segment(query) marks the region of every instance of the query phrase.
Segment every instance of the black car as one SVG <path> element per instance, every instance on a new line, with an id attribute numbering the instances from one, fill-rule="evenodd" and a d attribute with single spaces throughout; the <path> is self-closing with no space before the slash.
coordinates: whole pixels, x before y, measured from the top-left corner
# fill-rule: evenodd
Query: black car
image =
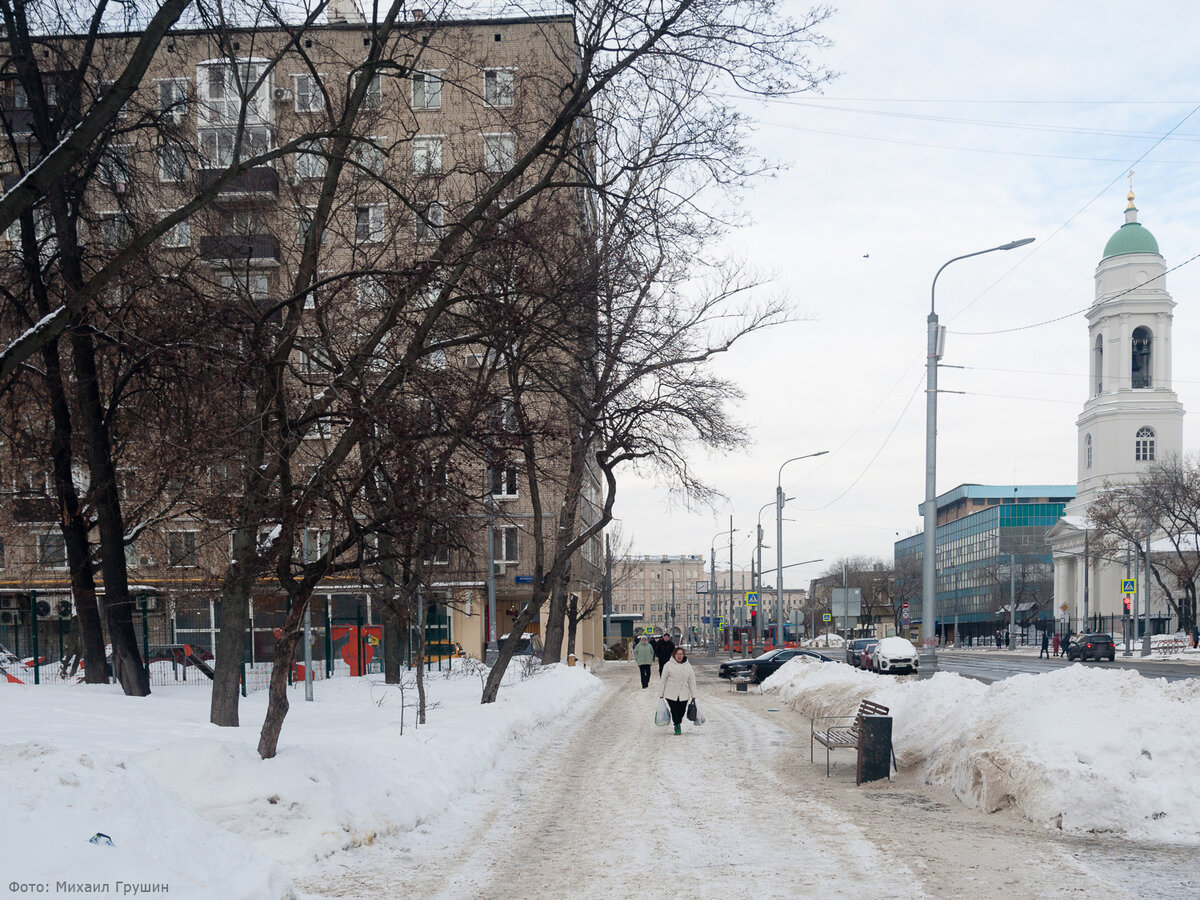
<path id="1" fill-rule="evenodd" d="M 1110 661 L 1115 661 L 1115 644 L 1112 636 L 1107 634 L 1085 634 L 1075 638 L 1067 650 L 1068 660 L 1106 659 Z"/>
<path id="2" fill-rule="evenodd" d="M 722 678 L 728 678 L 737 674 L 751 674 L 753 683 L 760 683 L 775 672 L 786 662 L 800 656 L 810 657 L 823 662 L 833 662 L 831 658 L 815 651 L 803 649 L 789 648 L 772 650 L 752 659 L 732 659 L 719 664 L 718 675 Z"/>

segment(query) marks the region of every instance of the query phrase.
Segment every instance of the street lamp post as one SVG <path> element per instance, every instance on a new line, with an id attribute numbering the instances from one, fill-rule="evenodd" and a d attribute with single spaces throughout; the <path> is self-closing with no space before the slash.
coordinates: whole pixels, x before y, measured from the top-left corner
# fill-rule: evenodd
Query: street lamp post
<path id="1" fill-rule="evenodd" d="M 728 534 L 732 543 L 733 530 L 731 521 L 731 527 L 714 534 L 710 542 L 711 546 L 710 558 L 709 609 L 709 634 L 710 640 L 715 640 L 717 625 L 716 620 L 718 616 L 720 605 L 720 600 L 717 594 L 715 564 L 715 556 L 716 538 Z M 730 576 L 732 585 L 732 572 Z"/>
<path id="2" fill-rule="evenodd" d="M 759 592 L 759 603 L 757 620 L 756 637 L 759 644 L 765 646 L 763 638 L 765 627 L 765 607 L 762 600 L 762 581 L 763 565 L 762 560 L 763 538 L 763 529 L 761 523 L 762 512 L 767 508 L 774 505 L 774 500 L 763 505 L 758 512 L 756 535 L 757 572 L 758 581 L 757 585 L 752 585 L 753 589 Z M 777 641 L 777 645 L 781 645 L 781 636 Z"/>
<path id="3" fill-rule="evenodd" d="M 785 500 L 781 482 L 783 468 L 792 461 L 826 455 L 829 451 L 823 451 L 797 456 L 784 461 L 779 468 L 777 478 L 776 501 L 777 536 L 777 569 L 776 602 L 777 626 L 779 630 L 778 641 L 778 647 L 786 646 L 783 617 L 782 534 L 782 511 Z"/>
<path id="4" fill-rule="evenodd" d="M 671 630 L 673 632 L 676 625 L 675 589 L 674 571 L 669 568 L 665 570 L 671 575 L 671 594 L 670 617 Z"/>
<path id="5" fill-rule="evenodd" d="M 939 323 L 935 305 L 936 282 L 941 273 L 953 262 L 997 251 L 1007 251 L 1031 243 L 1035 238 L 1026 238 L 950 259 L 937 270 L 931 285 L 931 305 L 927 323 L 927 409 L 926 432 L 926 487 L 923 508 L 924 535 L 922 567 L 923 571 L 921 672 L 927 676 L 936 671 L 936 593 L 935 589 L 936 471 L 937 366 L 943 352 L 944 333 Z"/>

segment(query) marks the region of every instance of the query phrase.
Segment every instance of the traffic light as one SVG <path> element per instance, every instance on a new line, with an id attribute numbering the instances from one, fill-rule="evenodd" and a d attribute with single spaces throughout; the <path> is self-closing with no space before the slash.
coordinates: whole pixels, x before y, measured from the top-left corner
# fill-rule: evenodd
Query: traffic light
<path id="1" fill-rule="evenodd" d="M 753 609 L 752 608 L 750 616 L 750 624 L 753 629 L 757 630 L 756 626 L 757 610 Z"/>
<path id="2" fill-rule="evenodd" d="M 1131 602 L 1130 598 L 1127 594 L 1123 599 L 1124 611 L 1125 616 L 1129 616 L 1131 609 Z"/>

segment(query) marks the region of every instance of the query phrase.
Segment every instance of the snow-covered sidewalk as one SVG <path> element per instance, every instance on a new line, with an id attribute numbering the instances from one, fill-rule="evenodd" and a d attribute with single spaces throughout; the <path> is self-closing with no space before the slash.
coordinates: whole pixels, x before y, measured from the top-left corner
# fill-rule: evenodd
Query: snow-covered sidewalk
<path id="1" fill-rule="evenodd" d="M 170 896 L 256 899 L 293 896 L 292 874 L 336 852 L 430 820 L 472 790 L 507 745 L 596 696 L 600 682 L 583 670 L 554 667 L 531 679 L 504 687 L 497 703 L 481 708 L 479 678 L 431 676 L 429 725 L 415 729 L 413 708 L 402 708 L 400 692 L 375 678 L 343 678 L 317 684 L 315 703 L 305 703 L 301 687 L 294 690 L 277 758 L 263 762 L 255 750 L 267 698 L 262 692 L 241 701 L 241 728 L 219 728 L 208 724 L 209 692 L 192 688 L 160 688 L 147 698 L 125 698 L 115 686 L 56 685 L 0 687 L 0 793 L 5 809 L 0 821 L 1 885 L 47 885 L 52 897 L 58 885 L 108 885 L 108 896 L 122 896 L 124 884 L 168 885 Z M 113 844 L 88 842 L 97 832 L 110 836 Z M 411 686 L 405 701 L 416 702 Z"/>

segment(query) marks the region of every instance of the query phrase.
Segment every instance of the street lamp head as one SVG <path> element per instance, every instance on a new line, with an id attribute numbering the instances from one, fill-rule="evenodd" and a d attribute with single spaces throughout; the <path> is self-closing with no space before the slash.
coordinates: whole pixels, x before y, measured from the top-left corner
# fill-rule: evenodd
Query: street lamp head
<path id="1" fill-rule="evenodd" d="M 1012 241 L 999 247 L 1000 250 L 1011 250 L 1034 242 L 1037 238 L 1031 237 Z"/>

